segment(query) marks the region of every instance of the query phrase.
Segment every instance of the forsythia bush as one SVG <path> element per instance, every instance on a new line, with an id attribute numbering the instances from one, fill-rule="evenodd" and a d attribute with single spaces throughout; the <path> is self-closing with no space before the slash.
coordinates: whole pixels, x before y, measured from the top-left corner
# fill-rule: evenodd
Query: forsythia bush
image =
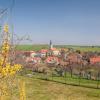
<path id="1" fill-rule="evenodd" d="M 8 33 L 9 35 L 8 29 L 8 25 L 5 25 L 4 28 L 4 32 L 5 34 L 4 39 L 1 50 L 0 61 L 0 100 L 7 100 L 5 99 L 4 98 L 5 93 L 6 95 L 10 93 L 7 92 L 7 90 L 11 90 L 12 86 L 10 86 L 11 85 L 13 84 L 12 82 L 12 78 L 22 67 L 22 65 L 18 64 L 11 64 L 9 60 L 10 48 L 9 37 Z M 24 94 L 24 95 L 20 95 L 23 96 L 24 96 L 24 98 L 25 98 L 25 94 L 25 93 L 21 93 Z M 11 87 L 9 89 L 9 86 Z M 11 84 L 9 85 L 9 83 Z M 19 97 L 21 98 L 23 97 Z M 23 100 L 21 99 L 19 99 L 21 100 Z M 23 99 L 24 100 L 26 99 L 24 99 Z"/>
<path id="2" fill-rule="evenodd" d="M 4 28 L 4 32 L 6 33 L 5 36 L 2 46 L 1 52 L 0 65 L 0 77 L 2 78 L 7 76 L 16 74 L 16 72 L 18 72 L 21 68 L 22 66 L 19 64 L 17 64 L 11 65 L 9 61 L 9 56 L 10 46 L 8 34 L 9 34 L 8 29 L 9 31 L 8 26 L 9 25 L 5 25 Z"/>
<path id="3" fill-rule="evenodd" d="M 10 75 L 13 75 L 16 74 L 17 71 L 19 71 L 21 69 L 21 65 L 17 64 L 12 66 L 8 62 L 5 67 L 2 68 L 0 68 L 0 74 L 1 74 L 1 77 L 5 77 Z M 0 67 L 1 67 L 1 66 Z"/>
<path id="4" fill-rule="evenodd" d="M 5 41 L 2 47 L 2 51 L 1 51 L 2 53 L 2 57 L 0 59 L 0 76 L 1 78 L 4 77 L 11 75 L 17 74 L 15 73 L 17 72 L 23 67 L 19 64 L 17 64 L 11 65 L 9 61 L 8 63 L 8 59 L 9 53 L 8 55 L 9 51 L 10 47 L 9 47 L 8 43 L 5 43 Z"/>

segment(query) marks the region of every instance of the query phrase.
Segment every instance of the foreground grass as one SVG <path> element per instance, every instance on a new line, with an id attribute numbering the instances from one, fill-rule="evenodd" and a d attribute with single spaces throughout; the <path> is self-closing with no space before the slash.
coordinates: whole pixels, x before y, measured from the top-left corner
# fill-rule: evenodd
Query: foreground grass
<path id="1" fill-rule="evenodd" d="M 38 79 L 33 77 L 23 76 L 17 76 L 18 79 L 23 79 L 21 80 L 25 81 L 26 85 L 26 98 L 27 96 L 26 100 L 99 100 L 100 98 L 100 90 L 98 89 L 93 89 L 81 87 L 76 86 L 66 85 L 54 82 L 47 81 Z M 14 94 L 14 100 L 19 100 L 18 97 L 19 99 L 19 94 L 18 89 L 13 90 L 15 91 Z"/>

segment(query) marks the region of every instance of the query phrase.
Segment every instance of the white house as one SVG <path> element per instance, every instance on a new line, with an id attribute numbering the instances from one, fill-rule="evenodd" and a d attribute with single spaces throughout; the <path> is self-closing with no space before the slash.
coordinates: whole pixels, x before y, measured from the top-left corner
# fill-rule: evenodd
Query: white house
<path id="1" fill-rule="evenodd" d="M 53 55 L 56 56 L 57 56 L 61 55 L 60 50 L 56 49 L 57 48 L 52 48 L 51 50 Z"/>
<path id="2" fill-rule="evenodd" d="M 40 57 L 46 57 L 46 56 L 48 52 L 48 50 L 46 49 L 41 49 L 39 53 L 40 53 Z"/>

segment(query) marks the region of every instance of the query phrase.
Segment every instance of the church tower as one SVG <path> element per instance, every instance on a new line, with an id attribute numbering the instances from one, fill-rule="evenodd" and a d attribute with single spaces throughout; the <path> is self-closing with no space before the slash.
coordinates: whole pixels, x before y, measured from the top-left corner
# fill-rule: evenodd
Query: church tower
<path id="1" fill-rule="evenodd" d="M 52 41 L 50 40 L 49 48 L 52 49 L 53 47 Z"/>

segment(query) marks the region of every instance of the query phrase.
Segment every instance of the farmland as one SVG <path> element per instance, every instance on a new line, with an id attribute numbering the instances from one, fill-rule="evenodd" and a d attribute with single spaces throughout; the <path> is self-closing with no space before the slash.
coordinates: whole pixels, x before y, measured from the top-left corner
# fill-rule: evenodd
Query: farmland
<path id="1" fill-rule="evenodd" d="M 27 51 L 32 50 L 37 51 L 43 48 L 48 49 L 48 45 L 17 45 L 16 48 L 16 50 L 26 50 Z"/>
<path id="2" fill-rule="evenodd" d="M 57 48 L 72 48 L 76 50 L 79 50 L 85 52 L 89 52 L 87 51 L 94 52 L 100 52 L 100 47 L 98 46 L 81 46 L 67 45 L 53 45 Z M 31 50 L 37 51 L 41 49 L 48 49 L 48 45 L 47 44 L 41 45 L 42 44 L 38 44 L 36 45 L 17 45 L 16 48 L 18 50 L 28 50 L 26 51 Z"/>

